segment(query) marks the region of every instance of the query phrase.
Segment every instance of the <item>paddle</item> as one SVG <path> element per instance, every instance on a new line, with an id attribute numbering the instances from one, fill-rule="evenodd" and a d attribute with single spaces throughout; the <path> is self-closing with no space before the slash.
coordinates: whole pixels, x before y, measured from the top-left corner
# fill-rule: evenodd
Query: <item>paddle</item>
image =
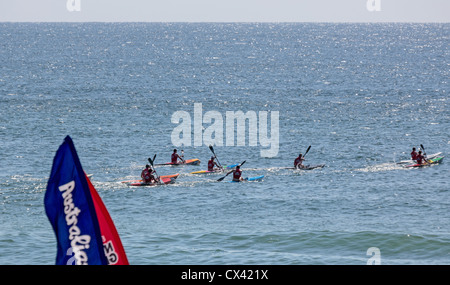
<path id="1" fill-rule="evenodd" d="M 302 156 L 305 157 L 306 155 L 309 151 L 311 147 L 311 144 L 307 149 L 304 155 Z"/>
<path id="2" fill-rule="evenodd" d="M 424 146 L 422 144 L 420 145 L 424 152 L 424 155 L 426 155 Z"/>
<path id="3" fill-rule="evenodd" d="M 153 170 L 154 170 L 157 177 L 157 179 L 161 184 L 160 176 L 158 175 L 154 166 L 154 161 L 156 157 L 156 153 L 153 158 L 154 159 L 148 158 L 148 160 L 152 166 Z"/>
<path id="4" fill-rule="evenodd" d="M 423 151 L 424 151 L 423 155 L 425 159 L 425 162 L 428 163 L 429 163 L 428 158 L 426 156 L 425 149 L 423 145 L 422 144 L 420 145 Z"/>
<path id="5" fill-rule="evenodd" d="M 217 157 L 217 155 L 215 153 L 212 145 L 209 145 L 209 149 L 211 150 L 218 162 L 218 163 L 222 169 L 223 169 L 223 168 Z"/>
<path id="6" fill-rule="evenodd" d="M 218 179 L 217 181 L 220 182 L 221 181 L 231 173 L 233 172 L 231 171 L 229 172 L 225 175 L 225 176 Z M 238 166 L 240 167 L 247 161 L 245 160 Z"/>

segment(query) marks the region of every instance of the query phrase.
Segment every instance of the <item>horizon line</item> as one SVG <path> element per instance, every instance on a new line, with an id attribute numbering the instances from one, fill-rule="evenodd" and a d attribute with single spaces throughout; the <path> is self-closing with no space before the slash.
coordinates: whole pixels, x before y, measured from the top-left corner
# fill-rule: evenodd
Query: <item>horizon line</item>
<path id="1" fill-rule="evenodd" d="M 450 24 L 450 21 L 401 21 L 363 21 L 94 21 L 56 21 L 31 21 L 33 20 L 25 21 L 4 21 L 0 20 L 0 23 L 190 23 L 199 24 L 203 23 L 208 24 L 217 24 L 224 23 L 228 24 L 232 23 L 265 24 L 278 24 L 313 23 L 323 23 L 330 24 L 328 23 L 357 24 L 395 24 L 399 23 L 404 24 Z"/>

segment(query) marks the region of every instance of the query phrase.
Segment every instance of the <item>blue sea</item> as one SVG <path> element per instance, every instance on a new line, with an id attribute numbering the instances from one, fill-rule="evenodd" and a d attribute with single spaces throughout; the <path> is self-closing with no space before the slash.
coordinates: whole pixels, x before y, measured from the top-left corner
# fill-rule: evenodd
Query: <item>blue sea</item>
<path id="1" fill-rule="evenodd" d="M 305 265 L 365 265 L 375 257 L 382 265 L 450 264 L 450 212 L 449 162 L 446 157 L 441 164 L 419 168 L 407 168 L 397 162 L 408 159 L 412 148 L 423 145 L 427 154 L 441 152 L 445 156 L 450 153 L 449 121 L 450 61 L 450 24 L 225 23 L 0 23 L 0 264 L 55 264 L 56 238 L 45 212 L 43 200 L 55 152 L 68 134 L 73 140 L 84 170 L 92 175 L 92 181 L 113 219 L 131 264 L 158 265 Z M 190 172 L 204 170 L 212 153 L 205 142 L 199 145 L 194 143 L 194 104 L 201 104 L 203 119 L 208 112 L 223 116 L 224 143 L 213 145 L 220 164 L 245 163 L 242 167 L 244 177 L 265 176 L 260 182 L 230 183 L 231 175 L 218 182 L 224 174 L 197 175 Z M 250 123 L 247 124 L 245 145 L 225 144 L 227 112 L 268 113 L 268 135 L 277 135 L 269 115 L 279 113 L 278 148 L 276 156 L 261 156 L 262 144 L 250 145 Z M 155 164 L 168 162 L 174 148 L 183 150 L 185 159 L 201 159 L 200 165 L 156 166 L 159 175 L 180 174 L 175 183 L 156 187 L 132 187 L 120 182 L 139 178 L 148 158 L 156 155 Z M 185 145 L 176 146 L 172 136 L 181 121 L 172 122 L 176 112 L 191 115 L 192 135 Z M 288 169 L 299 154 L 309 147 L 304 164 L 325 164 L 324 168 L 299 171 Z M 203 121 L 200 132 L 207 131 L 213 122 Z"/>

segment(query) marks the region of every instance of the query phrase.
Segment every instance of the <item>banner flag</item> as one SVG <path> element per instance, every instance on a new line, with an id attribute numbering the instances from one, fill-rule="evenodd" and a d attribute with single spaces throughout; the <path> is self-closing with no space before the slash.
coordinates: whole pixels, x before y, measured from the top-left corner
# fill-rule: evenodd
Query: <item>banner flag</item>
<path id="1" fill-rule="evenodd" d="M 46 213 L 55 233 L 57 241 L 57 248 L 56 265 L 87 265 L 128 264 L 120 239 L 109 215 L 97 192 L 83 170 L 71 138 L 67 136 L 54 157 L 53 164 L 44 199 Z M 116 257 L 111 256 L 112 253 L 119 253 Z M 102 235 L 106 243 L 103 243 Z"/>

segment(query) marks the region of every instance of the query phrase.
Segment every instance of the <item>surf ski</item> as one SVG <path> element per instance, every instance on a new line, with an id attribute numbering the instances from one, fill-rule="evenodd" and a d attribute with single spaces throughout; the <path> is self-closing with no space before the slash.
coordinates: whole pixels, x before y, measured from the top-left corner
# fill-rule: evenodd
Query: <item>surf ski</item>
<path id="1" fill-rule="evenodd" d="M 169 162 L 160 164 L 156 164 L 154 165 L 161 166 L 167 166 L 167 165 L 171 166 L 188 165 L 198 165 L 200 164 L 200 160 L 198 159 L 187 159 L 189 160 L 185 160 L 185 162 L 179 163 L 175 163 Z"/>
<path id="2" fill-rule="evenodd" d="M 318 164 L 316 165 L 304 165 L 304 166 L 300 168 L 292 167 L 283 167 L 279 169 L 283 169 L 300 170 L 310 170 L 318 168 L 321 168 L 325 167 L 325 164 Z"/>
<path id="3" fill-rule="evenodd" d="M 243 178 L 245 179 L 241 181 L 235 181 L 233 180 L 229 181 L 234 183 L 242 182 L 249 182 L 262 181 L 264 177 L 264 175 L 261 175 L 259 176 Z"/>
<path id="4" fill-rule="evenodd" d="M 224 166 L 224 168 L 222 169 L 216 169 L 212 171 L 207 170 L 203 170 L 199 171 L 191 172 L 191 174 L 206 174 L 217 173 L 221 173 L 225 170 L 229 170 L 233 169 L 240 164 L 231 164 L 233 165 Z"/>
<path id="5" fill-rule="evenodd" d="M 122 181 L 121 183 L 127 184 L 129 186 L 153 186 L 169 184 L 174 183 L 178 176 L 179 176 L 178 172 L 177 174 L 170 175 L 160 176 L 160 181 L 162 182 L 148 183 L 144 183 L 144 181 L 142 180 L 134 180 Z"/>
<path id="6" fill-rule="evenodd" d="M 416 161 L 414 160 L 408 159 L 410 160 L 402 160 L 396 163 L 399 164 L 415 164 Z M 428 159 L 433 159 L 442 155 L 442 152 L 439 152 L 434 154 L 428 155 L 427 156 Z"/>
<path id="7" fill-rule="evenodd" d="M 319 164 L 315 165 L 305 165 L 301 167 L 295 168 L 292 169 L 299 170 L 310 170 L 318 168 L 322 168 L 326 165 L 324 164 Z"/>
<path id="8" fill-rule="evenodd" d="M 432 159 L 428 159 L 426 163 L 420 164 L 415 163 L 417 164 L 406 165 L 405 167 L 410 168 L 415 168 L 429 166 L 436 164 L 438 164 L 442 162 L 444 157 L 443 156 L 439 156 Z"/>

